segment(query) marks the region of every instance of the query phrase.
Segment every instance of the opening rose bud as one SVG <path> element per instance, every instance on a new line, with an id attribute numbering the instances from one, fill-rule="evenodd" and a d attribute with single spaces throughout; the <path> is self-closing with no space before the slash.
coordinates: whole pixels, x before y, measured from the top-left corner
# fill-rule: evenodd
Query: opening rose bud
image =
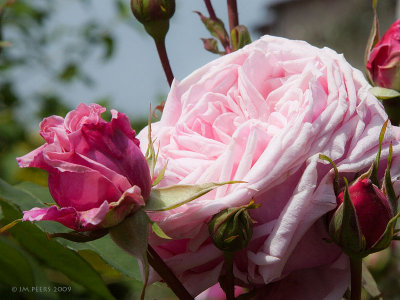
<path id="1" fill-rule="evenodd" d="M 86 105 L 81 103 L 76 109 L 68 113 L 65 118 L 57 116 L 52 116 L 43 120 L 40 125 L 40 134 L 46 140 L 45 144 L 17 160 L 20 167 L 36 167 L 46 170 L 49 174 L 48 182 L 50 192 L 57 205 L 46 208 L 35 208 L 24 212 L 23 220 L 30 221 L 52 220 L 61 223 L 66 226 L 77 231 L 87 231 L 114 226 L 143 205 L 149 196 L 151 187 L 150 173 L 146 160 L 139 147 L 139 141 L 135 136 L 135 131 L 131 128 L 128 117 L 112 109 L 112 119 L 109 123 L 102 119 L 101 115 L 106 109 L 96 104 Z"/>
<path id="2" fill-rule="evenodd" d="M 349 187 L 349 195 L 354 207 L 361 233 L 365 237 L 366 249 L 371 248 L 381 237 L 385 231 L 389 222 L 393 217 L 393 216 L 388 199 L 380 189 L 372 183 L 370 179 L 363 179 L 356 182 L 356 183 Z M 344 192 L 341 192 L 337 198 L 338 205 L 343 204 Z"/>
<path id="3" fill-rule="evenodd" d="M 394 89 L 400 92 L 400 78 L 399 74 L 400 68 L 400 19 L 393 24 L 377 43 L 370 53 L 367 64 L 367 68 L 375 85 L 386 88 Z"/>

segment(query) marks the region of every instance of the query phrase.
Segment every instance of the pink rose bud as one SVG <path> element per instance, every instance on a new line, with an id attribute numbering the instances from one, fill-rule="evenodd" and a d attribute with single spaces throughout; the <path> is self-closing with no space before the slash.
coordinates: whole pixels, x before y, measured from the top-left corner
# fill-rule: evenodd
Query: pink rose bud
<path id="1" fill-rule="evenodd" d="M 400 67 L 400 18 L 392 25 L 375 46 L 370 53 L 367 64 L 367 68 L 375 85 L 386 88 L 394 89 L 400 91 L 400 75 L 399 77 Z"/>
<path id="2" fill-rule="evenodd" d="M 393 216 L 388 199 L 380 189 L 372 183 L 370 179 L 362 179 L 349 187 L 349 195 L 354 207 L 361 233 L 365 239 L 366 249 L 370 249 L 375 243 L 379 241 L 386 229 L 389 222 L 393 217 Z M 337 198 L 338 205 L 343 203 L 344 192 L 341 192 Z"/>
<path id="3" fill-rule="evenodd" d="M 76 109 L 68 113 L 66 117 L 52 116 L 43 120 L 40 125 L 40 134 L 46 140 L 45 144 L 17 160 L 20 167 L 36 167 L 46 170 L 49 174 L 48 183 L 50 192 L 57 205 L 46 208 L 35 208 L 24 212 L 23 221 L 30 221 L 50 220 L 59 222 L 68 227 L 77 231 L 87 231 L 110 227 L 119 223 L 127 216 L 143 205 L 149 196 L 151 187 L 150 173 L 146 160 L 139 147 L 139 141 L 135 136 L 135 131 L 131 128 L 128 116 L 112 109 L 112 119 L 109 123 L 102 119 L 101 115 L 106 109 L 96 104 L 86 105 L 81 103 Z"/>
<path id="4" fill-rule="evenodd" d="M 168 32 L 169 26 L 169 19 L 174 15 L 175 9 L 175 0 L 131 0 L 131 9 L 133 14 L 138 21 L 144 25 L 146 31 L 156 40 L 163 40 Z"/>

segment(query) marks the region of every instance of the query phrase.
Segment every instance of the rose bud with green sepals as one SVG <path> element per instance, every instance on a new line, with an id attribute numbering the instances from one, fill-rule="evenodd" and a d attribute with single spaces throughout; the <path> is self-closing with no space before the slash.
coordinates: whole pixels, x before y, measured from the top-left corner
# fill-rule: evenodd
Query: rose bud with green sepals
<path id="1" fill-rule="evenodd" d="M 248 203 L 250 204 L 240 207 L 228 208 L 214 215 L 210 222 L 208 224 L 209 233 L 212 241 L 217 248 L 225 252 L 234 252 L 246 248 L 252 237 L 252 232 L 253 222 L 247 210 L 259 207 L 252 202 Z"/>
<path id="2" fill-rule="evenodd" d="M 369 55 L 366 67 L 374 84 L 380 87 L 392 89 L 400 91 L 400 18 L 391 26 L 374 47 Z"/>
<path id="3" fill-rule="evenodd" d="M 339 245 L 346 254 L 353 258 L 362 258 L 372 253 L 380 251 L 388 247 L 393 239 L 396 222 L 400 214 L 397 213 L 397 200 L 391 179 L 390 170 L 392 155 L 392 145 L 390 145 L 388 159 L 382 186 L 382 190 L 377 187 L 378 182 L 377 173 L 381 152 L 381 147 L 388 120 L 382 128 L 379 140 L 379 147 L 377 156 L 370 169 L 364 174 L 357 178 L 353 184 L 349 187 L 345 177 L 345 189 L 341 193 L 337 194 L 337 202 L 338 206 L 334 213 L 330 215 L 329 228 L 329 233 L 335 243 Z M 335 169 L 335 182 L 338 182 L 338 175 L 336 166 L 331 161 Z"/>
<path id="4" fill-rule="evenodd" d="M 372 183 L 370 179 L 363 179 L 358 181 L 349 187 L 349 192 L 350 198 L 354 206 L 361 232 L 365 239 L 366 249 L 370 249 L 380 238 L 385 231 L 389 222 L 393 217 L 393 215 L 387 198 L 381 190 Z M 344 192 L 341 192 L 337 198 L 338 205 L 343 204 Z"/>
<path id="5" fill-rule="evenodd" d="M 138 21 L 142 23 L 149 35 L 150 35 L 157 41 L 163 40 L 168 32 L 169 26 L 169 19 L 174 15 L 175 9 L 175 0 L 131 0 L 131 8 L 132 12 Z"/>

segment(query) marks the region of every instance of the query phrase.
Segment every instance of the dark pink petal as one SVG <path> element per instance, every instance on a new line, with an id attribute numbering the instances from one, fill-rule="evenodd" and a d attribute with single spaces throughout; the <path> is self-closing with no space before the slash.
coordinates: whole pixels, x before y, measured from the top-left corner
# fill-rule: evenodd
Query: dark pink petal
<path id="1" fill-rule="evenodd" d="M 45 162 L 53 168 L 57 168 L 61 171 L 81 172 L 85 172 L 89 170 L 96 171 L 98 172 L 107 179 L 112 182 L 115 186 L 121 193 L 131 187 L 130 183 L 126 177 L 108 168 L 104 165 L 81 154 L 74 152 L 63 153 L 51 152 L 47 151 L 44 157 Z M 48 171 L 53 172 L 54 170 Z"/>
<path id="2" fill-rule="evenodd" d="M 59 208 L 56 206 L 52 206 L 48 208 L 32 208 L 31 210 L 23 212 L 23 221 L 45 221 L 45 220 L 58 222 L 74 230 L 79 230 L 78 215 L 76 210 L 72 207 Z"/>
<path id="3" fill-rule="evenodd" d="M 83 211 L 79 212 L 75 208 L 71 207 L 58 208 L 57 206 L 52 206 L 48 208 L 34 208 L 28 211 L 24 211 L 23 221 L 54 221 L 62 224 L 65 226 L 77 231 L 83 231 L 94 230 L 102 227 L 97 226 L 103 221 L 105 217 L 108 212 L 109 208 L 107 201 L 105 201 L 100 207 L 94 208 L 87 211 Z"/>
<path id="4" fill-rule="evenodd" d="M 16 159 L 20 168 L 29 167 L 36 167 L 40 168 L 47 169 L 46 163 L 44 162 L 43 157 L 43 151 L 47 145 L 48 144 L 45 144 L 25 155 Z"/>
<path id="5" fill-rule="evenodd" d="M 151 185 L 150 172 L 145 157 L 138 146 L 139 142 L 135 137 L 135 132 L 131 129 L 129 121 L 126 115 L 114 112 L 113 118 L 110 123 L 90 124 L 85 124 L 79 134 L 76 133 L 70 136 L 71 145 L 73 145 L 74 151 L 86 157 L 103 165 L 128 179 L 131 185 L 136 185 L 141 188 L 143 197 L 147 198 L 150 192 Z"/>
<path id="6" fill-rule="evenodd" d="M 51 172 L 49 174 L 49 190 L 55 201 L 62 207 L 74 207 L 79 211 L 83 211 L 98 207 L 106 200 L 109 202 L 113 202 L 118 200 L 122 193 L 114 184 L 97 171 L 81 166 L 76 166 L 76 171 L 66 171 L 61 168 L 56 168 Z"/>
<path id="7" fill-rule="evenodd" d="M 107 110 L 101 106 L 97 104 L 90 104 L 88 107 L 85 103 L 80 103 L 76 109 L 70 112 L 66 115 L 65 122 L 65 128 L 71 133 L 76 131 L 80 129 L 85 124 L 96 124 L 100 122 L 106 122 L 101 118 L 101 114 Z"/>

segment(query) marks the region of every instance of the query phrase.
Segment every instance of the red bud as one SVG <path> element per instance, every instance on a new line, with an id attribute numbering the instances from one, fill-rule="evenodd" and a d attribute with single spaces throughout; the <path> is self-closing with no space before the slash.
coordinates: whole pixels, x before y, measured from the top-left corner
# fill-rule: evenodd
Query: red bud
<path id="1" fill-rule="evenodd" d="M 350 198 L 354 206 L 361 232 L 365 238 L 366 242 L 366 249 L 368 249 L 374 245 L 380 238 L 385 231 L 389 222 L 393 217 L 393 215 L 387 198 L 380 189 L 376 186 L 368 179 L 363 179 L 350 186 L 349 189 Z M 340 205 L 343 201 L 344 192 L 341 192 L 337 198 L 338 205 Z"/>

